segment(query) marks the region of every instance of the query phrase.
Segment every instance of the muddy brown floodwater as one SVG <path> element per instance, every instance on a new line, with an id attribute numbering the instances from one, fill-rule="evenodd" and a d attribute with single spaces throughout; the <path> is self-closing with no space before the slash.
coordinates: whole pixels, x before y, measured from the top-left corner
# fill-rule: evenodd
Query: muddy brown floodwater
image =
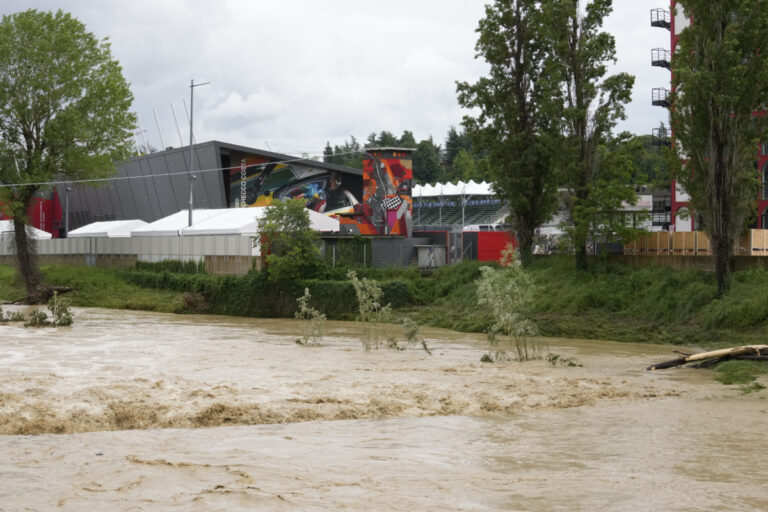
<path id="1" fill-rule="evenodd" d="M 91 309 L 75 311 L 75 326 L 58 329 L 25 329 L 18 324 L 0 325 L 0 510 L 341 510 L 768 510 L 768 459 L 764 451 L 768 409 L 765 392 L 742 396 L 737 388 L 718 385 L 704 369 L 645 373 L 645 365 L 670 357 L 672 347 L 556 339 L 546 340 L 553 352 L 582 361 L 582 368 L 549 367 L 545 362 L 480 364 L 486 346 L 483 337 L 433 329 L 424 332 L 434 355 L 419 350 L 363 352 L 353 323 L 329 323 L 324 346 L 308 347 L 294 343 L 302 330 L 296 321 L 173 315 Z"/>

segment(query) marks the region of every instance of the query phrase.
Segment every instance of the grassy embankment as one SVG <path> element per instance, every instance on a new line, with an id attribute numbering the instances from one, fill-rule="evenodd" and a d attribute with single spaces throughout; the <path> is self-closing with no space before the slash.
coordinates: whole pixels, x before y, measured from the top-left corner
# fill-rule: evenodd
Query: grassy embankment
<path id="1" fill-rule="evenodd" d="M 575 272 L 571 258 L 549 258 L 537 262 L 531 271 L 538 286 L 532 315 L 543 335 L 693 345 L 704 348 L 763 343 L 768 325 L 768 270 L 755 269 L 734 273 L 730 292 L 721 299 L 715 299 L 716 285 L 712 273 L 695 270 L 677 271 L 659 267 L 638 268 L 594 262 L 592 270 L 586 273 Z M 258 274 L 240 277 L 171 272 L 155 267 L 123 271 L 84 267 L 44 267 L 48 283 L 76 288 L 69 296 L 75 306 L 135 309 L 165 312 L 199 312 L 245 316 L 292 316 L 296 298 L 308 287 L 318 308 L 335 319 L 353 319 L 355 312 L 354 293 L 342 270 L 330 271 L 323 279 L 277 286 Z M 438 270 L 432 277 L 423 277 L 415 270 L 359 270 L 358 275 L 378 279 L 382 284 L 386 301 L 395 305 L 395 318 L 409 316 L 422 324 L 476 332 L 482 331 L 491 322 L 488 313 L 477 307 L 474 282 L 479 276 L 480 262 L 467 262 Z M 14 283 L 14 270 L 9 267 L 0 267 L 0 301 L 18 299 L 24 295 L 22 288 Z"/>

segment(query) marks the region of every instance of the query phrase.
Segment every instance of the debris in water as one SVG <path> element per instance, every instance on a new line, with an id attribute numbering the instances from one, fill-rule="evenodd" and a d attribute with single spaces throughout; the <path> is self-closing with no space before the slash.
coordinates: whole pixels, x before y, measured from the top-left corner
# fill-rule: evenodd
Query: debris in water
<path id="1" fill-rule="evenodd" d="M 677 367 L 694 362 L 699 362 L 708 366 L 715 363 L 731 359 L 768 360 L 768 345 L 748 345 L 693 354 L 685 354 L 681 357 L 655 364 L 647 367 L 647 371 Z"/>

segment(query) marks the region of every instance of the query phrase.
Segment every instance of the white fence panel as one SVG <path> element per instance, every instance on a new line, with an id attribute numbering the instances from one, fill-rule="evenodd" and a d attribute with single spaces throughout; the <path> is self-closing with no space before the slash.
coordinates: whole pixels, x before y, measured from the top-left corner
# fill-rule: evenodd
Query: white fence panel
<path id="1" fill-rule="evenodd" d="M 91 237 L 41 240 L 37 240 L 37 252 L 41 255 L 120 255 L 137 256 L 140 261 L 160 261 L 165 259 L 202 261 L 207 256 L 253 256 L 253 244 L 251 238 L 237 235 L 212 235 L 207 236 L 138 237 L 128 238 L 115 238 Z M 0 240 L 0 255 L 11 255 L 16 253 L 11 240 Z"/>

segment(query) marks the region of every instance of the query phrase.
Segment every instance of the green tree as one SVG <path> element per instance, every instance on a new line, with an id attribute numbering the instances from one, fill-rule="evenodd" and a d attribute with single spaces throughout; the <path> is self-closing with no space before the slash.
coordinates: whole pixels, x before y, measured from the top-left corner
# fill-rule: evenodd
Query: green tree
<path id="1" fill-rule="evenodd" d="M 643 149 L 637 153 L 634 162 L 635 168 L 632 174 L 631 183 L 639 185 L 646 185 L 653 188 L 668 188 L 671 177 L 669 170 L 668 159 L 661 147 L 653 145 L 653 137 L 650 135 L 637 135 L 635 138 Z"/>
<path id="2" fill-rule="evenodd" d="M 475 84 L 461 83 L 457 85 L 459 102 L 463 107 L 480 110 L 477 116 L 465 116 L 463 124 L 477 146 L 486 151 L 492 182 L 497 193 L 509 203 L 512 219 L 521 251 L 523 264 L 531 262 L 533 240 L 536 228 L 551 218 L 557 206 L 557 184 L 553 160 L 559 132 L 559 82 L 553 79 L 553 56 L 551 43 L 545 36 L 550 20 L 545 18 L 542 6 L 554 0 L 497 0 L 486 8 L 486 12 L 478 27 L 479 38 L 476 47 L 477 52 L 490 66 L 489 76 L 480 78 Z M 458 146 L 458 141 L 452 141 L 452 146 Z"/>
<path id="3" fill-rule="evenodd" d="M 130 112 L 132 96 L 119 64 L 111 56 L 109 44 L 94 37 L 81 22 L 60 10 L 55 13 L 30 10 L 4 16 L 0 25 L 0 182 L 15 186 L 0 188 L 0 199 L 13 217 L 15 243 L 20 271 L 24 279 L 28 295 L 33 296 L 40 284 L 40 278 L 34 258 L 34 249 L 24 227 L 32 197 L 45 186 L 39 184 L 53 180 L 74 180 L 104 176 L 114 171 L 114 161 L 126 158 L 131 152 L 131 131 L 135 125 L 135 118 Z"/>
<path id="4" fill-rule="evenodd" d="M 417 148 L 417 143 L 414 136 L 412 132 L 408 130 L 404 130 L 399 140 L 397 146 L 404 148 Z"/>
<path id="5" fill-rule="evenodd" d="M 337 163 L 333 148 L 331 146 L 329 141 L 327 141 L 326 145 L 323 152 L 323 162 L 327 163 L 331 163 L 333 164 Z"/>
<path id="6" fill-rule="evenodd" d="M 587 253 L 586 244 L 590 231 L 590 216 L 582 214 L 587 210 L 601 207 L 601 201 L 609 208 L 616 198 L 610 194 L 611 190 L 620 192 L 615 186 L 608 190 L 600 189 L 601 169 L 600 148 L 611 144 L 611 132 L 619 120 L 625 118 L 624 105 L 630 101 L 634 77 L 625 72 L 605 77 L 608 62 L 615 61 L 615 40 L 611 34 L 601 31 L 604 18 L 612 12 L 612 0 L 590 0 L 582 11 L 580 0 L 542 1 L 545 21 L 542 29 L 549 39 L 555 55 L 553 73 L 561 83 L 559 98 L 562 103 L 562 124 L 564 138 L 556 153 L 560 158 L 561 181 L 569 190 L 571 215 L 575 225 L 573 230 L 577 267 L 587 269 Z"/>
<path id="7" fill-rule="evenodd" d="M 633 187 L 629 186 L 632 176 L 636 171 L 635 161 L 643 151 L 641 142 L 628 133 L 623 133 L 616 137 L 610 138 L 602 145 L 597 148 L 595 157 L 597 162 L 589 183 L 585 198 L 573 205 L 572 213 L 575 223 L 569 230 L 571 240 L 591 240 L 596 243 L 605 243 L 634 240 L 642 231 L 638 228 L 647 215 L 640 212 L 630 213 L 626 211 L 627 205 L 635 205 L 637 197 Z"/>
<path id="8" fill-rule="evenodd" d="M 378 135 L 374 131 L 369 135 L 366 142 L 366 147 L 370 148 L 377 147 L 397 147 L 399 144 L 398 138 L 390 132 L 383 129 Z"/>
<path id="9" fill-rule="evenodd" d="M 470 180 L 482 181 L 482 180 L 476 159 L 471 156 L 467 150 L 461 149 L 456 155 L 452 162 L 450 170 L 450 177 L 467 182 Z"/>
<path id="10" fill-rule="evenodd" d="M 689 19 L 693 17 L 693 24 L 682 31 L 672 63 L 674 67 L 671 121 L 676 141 L 680 143 L 674 175 L 690 195 L 692 206 L 701 216 L 713 250 L 719 295 L 725 291 L 732 261 L 733 247 L 755 209 L 754 201 L 758 196 L 759 176 L 753 165 L 758 139 L 767 137 L 765 116 L 753 115 L 753 111 L 768 104 L 768 16 L 768 0 L 683 0 L 678 2 Z"/>
<path id="11" fill-rule="evenodd" d="M 451 164 L 462 150 L 469 154 L 472 152 L 472 143 L 470 135 L 465 131 L 458 132 L 455 127 L 451 126 L 446 136 L 445 149 L 445 159 L 448 164 Z"/>
<path id="12" fill-rule="evenodd" d="M 362 148 L 360 144 L 354 136 L 350 136 L 350 140 L 345 140 L 342 145 L 335 145 L 332 152 L 329 152 L 327 146 L 324 152 L 324 161 L 326 162 L 358 169 L 362 169 L 363 159 Z"/>
<path id="13" fill-rule="evenodd" d="M 312 229 L 308 211 L 303 199 L 289 199 L 282 201 L 275 201 L 266 210 L 262 217 L 258 219 L 259 242 L 262 255 L 266 255 L 267 271 L 270 280 L 277 281 L 293 280 L 314 277 L 322 268 L 322 264 L 317 246 L 318 234 Z"/>
<path id="14" fill-rule="evenodd" d="M 443 181 L 446 177 L 444 168 L 441 163 L 440 145 L 435 145 L 431 135 L 428 139 L 420 141 L 413 155 L 413 175 L 415 180 L 420 183 L 435 183 Z"/>

